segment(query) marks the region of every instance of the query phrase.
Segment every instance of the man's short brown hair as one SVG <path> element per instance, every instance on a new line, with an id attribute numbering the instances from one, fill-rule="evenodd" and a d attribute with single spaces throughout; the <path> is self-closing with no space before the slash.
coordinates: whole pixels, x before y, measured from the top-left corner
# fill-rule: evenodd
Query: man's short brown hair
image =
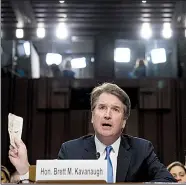
<path id="1" fill-rule="evenodd" d="M 115 96 L 123 103 L 126 108 L 126 110 L 124 110 L 124 118 L 127 119 L 128 119 L 129 115 L 130 115 L 131 105 L 130 99 L 126 92 L 120 88 L 120 87 L 115 84 L 111 83 L 104 83 L 94 88 L 91 93 L 91 111 L 93 111 L 96 105 L 96 102 L 99 97 L 102 93 L 107 93 L 111 94 Z"/>

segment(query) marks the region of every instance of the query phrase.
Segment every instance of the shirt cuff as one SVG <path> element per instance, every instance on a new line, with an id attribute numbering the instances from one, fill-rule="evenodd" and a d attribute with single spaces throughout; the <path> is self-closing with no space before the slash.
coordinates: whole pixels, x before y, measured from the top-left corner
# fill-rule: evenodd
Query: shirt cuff
<path id="1" fill-rule="evenodd" d="M 20 175 L 20 179 L 21 181 L 26 180 L 30 179 L 29 178 L 29 170 L 26 174 L 22 175 Z"/>

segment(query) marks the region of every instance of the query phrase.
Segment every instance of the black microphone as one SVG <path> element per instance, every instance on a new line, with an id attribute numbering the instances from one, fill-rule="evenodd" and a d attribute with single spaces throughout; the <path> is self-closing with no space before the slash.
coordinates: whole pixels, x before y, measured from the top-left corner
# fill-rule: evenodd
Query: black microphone
<path id="1" fill-rule="evenodd" d="M 96 159 L 99 159 L 100 157 L 100 153 L 98 151 L 96 154 Z"/>

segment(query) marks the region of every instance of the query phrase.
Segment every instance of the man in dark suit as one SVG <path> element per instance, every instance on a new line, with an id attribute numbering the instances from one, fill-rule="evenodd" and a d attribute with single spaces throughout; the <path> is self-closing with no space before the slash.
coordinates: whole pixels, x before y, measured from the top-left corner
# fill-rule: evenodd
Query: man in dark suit
<path id="1" fill-rule="evenodd" d="M 126 121 L 130 114 L 131 104 L 128 96 L 121 88 L 114 84 L 108 83 L 103 84 L 94 88 L 91 94 L 91 99 L 92 123 L 94 128 L 95 134 L 94 136 L 85 136 L 81 138 L 67 142 L 62 145 L 58 155 L 58 159 L 88 159 L 107 160 L 107 168 L 108 172 L 107 177 L 107 182 L 150 182 L 177 182 L 158 159 L 150 142 L 146 140 L 125 135 L 122 136 L 123 129 L 125 128 Z M 17 148 L 10 147 L 9 156 L 10 160 L 24 179 L 24 174 L 28 172 L 29 165 L 27 157 L 26 147 L 22 141 L 16 141 Z"/>
<path id="2" fill-rule="evenodd" d="M 177 182 L 167 170 L 163 164 L 161 164 L 154 152 L 154 149 L 150 141 L 125 135 L 121 137 L 121 141 L 120 145 L 117 159 L 116 182 L 173 182 Z M 88 135 L 90 136 L 85 136 L 76 140 L 70 141 L 63 144 L 60 150 L 58 155 L 58 159 L 99 159 L 100 154 L 96 152 L 96 148 L 94 140 L 94 136 Z"/>

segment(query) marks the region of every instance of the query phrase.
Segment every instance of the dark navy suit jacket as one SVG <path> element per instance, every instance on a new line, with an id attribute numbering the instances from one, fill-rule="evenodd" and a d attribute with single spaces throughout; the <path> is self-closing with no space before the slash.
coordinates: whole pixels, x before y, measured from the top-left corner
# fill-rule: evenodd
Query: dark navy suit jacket
<path id="1" fill-rule="evenodd" d="M 121 137 L 121 141 L 118 154 L 117 165 L 116 178 L 116 182 L 173 182 L 177 182 L 167 170 L 165 166 L 159 161 L 155 153 L 154 154 L 154 149 L 152 145 L 149 141 L 143 139 L 125 135 Z M 62 144 L 61 148 L 58 155 L 58 159 L 85 159 L 83 160 L 90 159 L 96 159 L 96 148 L 94 138 L 94 136 L 85 136 L 78 139 L 69 141 Z"/>

